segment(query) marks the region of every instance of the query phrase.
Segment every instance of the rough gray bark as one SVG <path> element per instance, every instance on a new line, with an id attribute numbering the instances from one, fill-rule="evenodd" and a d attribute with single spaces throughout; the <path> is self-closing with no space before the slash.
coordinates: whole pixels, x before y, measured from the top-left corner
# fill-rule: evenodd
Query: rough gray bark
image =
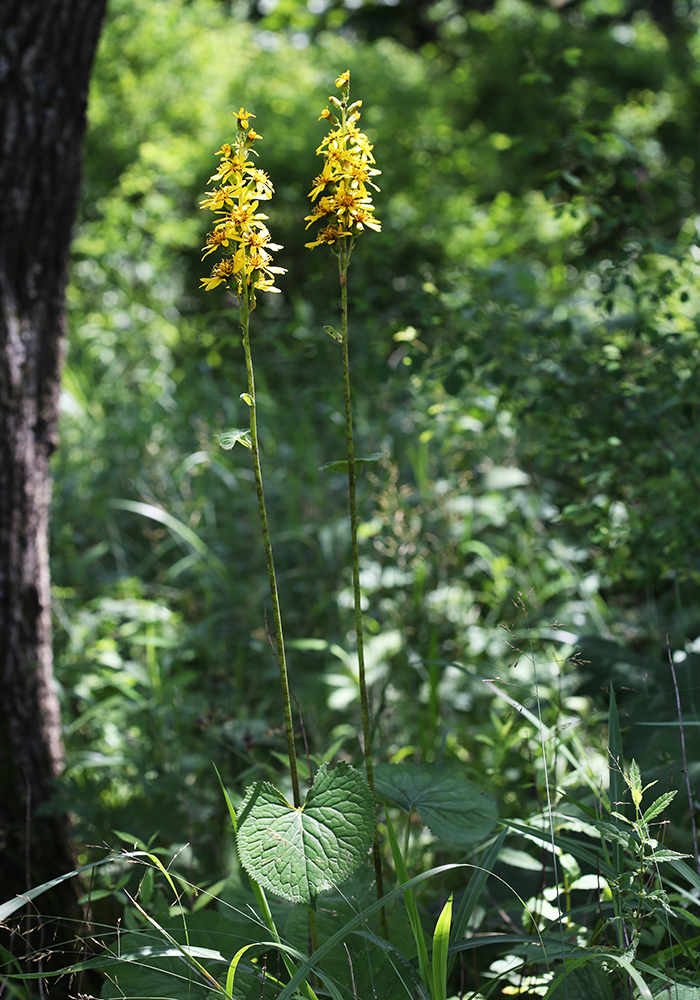
<path id="1" fill-rule="evenodd" d="M 66 820 L 41 814 L 63 765 L 59 711 L 52 671 L 48 537 L 50 493 L 49 458 L 55 445 L 61 361 L 64 337 L 64 300 L 71 233 L 79 195 L 89 76 L 107 0 L 0 0 L 0 902 L 71 869 L 72 860 Z M 75 891 L 56 892 L 51 903 L 76 915 Z"/>

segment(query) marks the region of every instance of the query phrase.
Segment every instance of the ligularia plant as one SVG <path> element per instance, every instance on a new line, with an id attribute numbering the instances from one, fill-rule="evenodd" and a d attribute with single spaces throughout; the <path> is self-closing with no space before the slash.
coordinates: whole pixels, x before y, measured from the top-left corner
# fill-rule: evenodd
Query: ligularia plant
<path id="1" fill-rule="evenodd" d="M 305 245 L 311 249 L 327 243 L 338 259 L 341 294 L 341 333 L 330 327 L 325 328 L 341 345 L 345 404 L 347 459 L 353 576 L 355 622 L 364 752 L 368 783 L 373 795 L 375 790 L 372 755 L 370 711 L 366 680 L 358 550 L 356 488 L 356 461 L 354 451 L 349 364 L 348 321 L 348 271 L 350 256 L 357 237 L 366 227 L 380 232 L 381 224 L 375 216 L 371 190 L 380 191 L 372 179 L 379 174 L 368 138 L 357 126 L 361 112 L 362 100 L 349 105 L 350 73 L 346 70 L 335 81 L 341 97 L 329 96 L 329 102 L 334 111 L 325 108 L 318 120 L 329 120 L 333 127 L 317 149 L 317 155 L 324 156 L 324 165 L 320 175 L 315 178 L 309 197 L 315 204 L 312 213 L 306 217 L 307 228 L 324 219 L 326 223 L 314 241 Z M 374 861 L 378 896 L 382 895 L 382 874 L 379 847 L 375 838 Z"/>
<path id="2" fill-rule="evenodd" d="M 291 776 L 295 807 L 301 803 L 299 787 L 281 613 L 264 493 L 258 441 L 254 374 L 249 329 L 250 313 L 255 307 L 255 290 L 279 292 L 274 285 L 275 275 L 285 273 L 285 269 L 273 266 L 271 252 L 282 248 L 273 242 L 265 222 L 268 216 L 258 211 L 260 201 L 270 199 L 274 192 L 270 177 L 250 160 L 255 140 L 263 138 L 249 125 L 252 114 L 241 108 L 237 114 L 237 135 L 234 145 L 224 144 L 217 154 L 221 157 L 218 171 L 209 179 L 220 183 L 201 203 L 201 207 L 215 212 L 220 220 L 207 236 L 204 257 L 220 249 L 227 251 L 225 257 L 214 265 L 209 278 L 200 279 L 205 290 L 211 290 L 223 283 L 233 283 L 239 299 L 239 313 L 248 380 L 248 391 L 240 396 L 249 408 L 250 426 L 247 431 L 228 431 L 218 437 L 223 448 L 231 448 L 238 441 L 252 451 L 260 517 L 267 562 Z"/>

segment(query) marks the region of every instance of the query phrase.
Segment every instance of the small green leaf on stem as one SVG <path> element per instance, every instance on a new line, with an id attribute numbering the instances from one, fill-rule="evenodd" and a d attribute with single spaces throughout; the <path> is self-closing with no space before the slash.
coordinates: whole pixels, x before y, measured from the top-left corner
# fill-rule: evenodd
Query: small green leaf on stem
<path id="1" fill-rule="evenodd" d="M 342 334 L 329 325 L 326 325 L 322 328 L 336 341 L 342 343 Z"/>
<path id="2" fill-rule="evenodd" d="M 652 820 L 665 811 L 668 806 L 676 795 L 677 790 L 662 794 L 645 812 L 642 818 L 644 822 L 648 824 Z"/>
<path id="3" fill-rule="evenodd" d="M 234 429 L 222 432 L 216 435 L 220 445 L 223 449 L 228 450 L 232 449 L 238 442 L 248 449 L 252 448 L 249 429 L 245 428 L 243 429 Z"/>
<path id="4" fill-rule="evenodd" d="M 249 393 L 245 392 L 241 393 L 239 398 L 242 400 L 250 407 L 254 406 L 254 401 L 252 397 Z"/>

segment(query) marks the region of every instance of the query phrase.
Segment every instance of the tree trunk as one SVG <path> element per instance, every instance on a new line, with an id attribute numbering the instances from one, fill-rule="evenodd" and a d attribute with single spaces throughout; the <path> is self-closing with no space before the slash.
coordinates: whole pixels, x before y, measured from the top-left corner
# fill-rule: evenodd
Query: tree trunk
<path id="1" fill-rule="evenodd" d="M 73 867 L 67 818 L 43 812 L 62 767 L 60 716 L 52 669 L 48 535 L 50 492 L 49 459 L 55 443 L 65 318 L 64 301 L 71 233 L 79 194 L 89 76 L 107 0 L 4 0 L 0 5 L 0 903 Z M 69 881 L 51 897 L 38 897 L 40 911 L 76 918 L 79 914 L 75 889 Z M 14 954 L 25 952 L 27 943 L 16 932 L 11 940 Z M 51 944 L 38 938 L 29 945 Z"/>

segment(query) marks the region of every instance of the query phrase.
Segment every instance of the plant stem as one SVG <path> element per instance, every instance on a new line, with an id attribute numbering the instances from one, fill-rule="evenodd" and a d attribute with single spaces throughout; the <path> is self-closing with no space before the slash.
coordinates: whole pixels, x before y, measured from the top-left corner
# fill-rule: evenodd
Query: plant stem
<path id="1" fill-rule="evenodd" d="M 310 948 L 309 955 L 313 954 L 317 950 L 319 945 L 317 928 L 316 915 L 314 910 L 310 905 L 308 908 L 309 936 L 309 944 Z"/>
<path id="2" fill-rule="evenodd" d="M 700 859 L 698 851 L 698 844 L 695 817 L 694 801 L 690 784 L 681 706 L 679 691 L 670 643 L 668 631 L 666 631 L 666 648 L 674 686 L 679 723 L 683 768 L 689 805 L 693 846 L 696 870 L 700 876 Z"/>
<path id="3" fill-rule="evenodd" d="M 274 562 L 265 502 L 258 441 L 254 373 L 250 343 L 249 326 L 252 292 L 247 285 L 240 297 L 240 318 L 248 381 L 248 389 L 250 417 L 250 437 L 259 510 L 266 557 L 272 606 L 278 664 L 280 673 L 280 683 L 282 695 L 290 772 L 295 807 L 299 808 L 301 803 L 288 678 L 281 614 Z"/>
<path id="4" fill-rule="evenodd" d="M 363 748 L 368 782 L 373 798 L 375 794 L 372 755 L 372 741 L 369 702 L 367 690 L 364 655 L 363 620 L 362 616 L 357 529 L 356 474 L 354 451 L 349 365 L 347 280 L 350 251 L 348 237 L 339 240 L 340 250 L 338 256 L 341 293 L 341 327 L 343 376 L 345 407 L 349 500 L 352 558 L 355 623 L 363 736 Z M 383 882 L 378 834 L 375 828 L 373 855 L 378 899 L 383 897 Z M 386 916 L 382 909 L 382 923 Z"/>

